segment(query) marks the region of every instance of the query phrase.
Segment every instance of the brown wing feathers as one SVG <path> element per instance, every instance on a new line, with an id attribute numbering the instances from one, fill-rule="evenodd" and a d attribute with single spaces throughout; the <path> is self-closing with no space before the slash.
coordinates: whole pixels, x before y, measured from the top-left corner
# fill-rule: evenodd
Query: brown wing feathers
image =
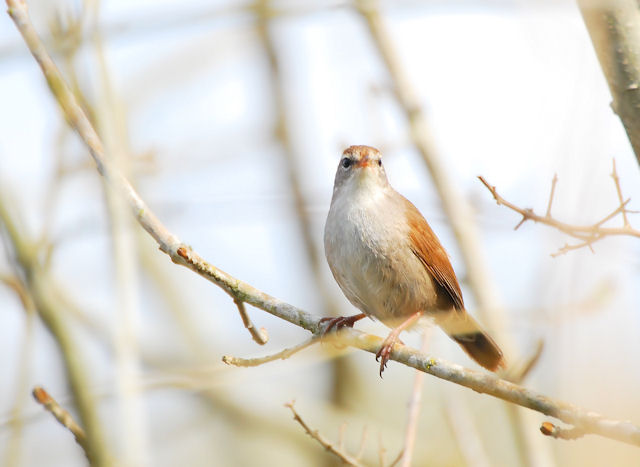
<path id="1" fill-rule="evenodd" d="M 428 271 L 436 284 L 443 291 L 451 306 L 460 311 L 439 323 L 443 328 L 463 349 L 466 353 L 482 366 L 492 371 L 504 365 L 503 356 L 501 350 L 488 334 L 484 332 L 471 316 L 466 313 L 460 287 L 446 252 L 426 221 L 414 205 L 405 199 L 406 205 L 406 214 L 410 229 L 409 235 L 411 244 L 411 249 Z M 467 330 L 461 332 L 462 328 Z"/>
<path id="2" fill-rule="evenodd" d="M 407 209 L 406 210 L 407 219 L 410 227 L 410 239 L 413 253 L 417 256 L 436 282 L 448 295 L 451 300 L 452 305 L 459 310 L 464 310 L 464 304 L 460 287 L 446 252 L 424 218 L 413 204 L 405 199 Z"/>

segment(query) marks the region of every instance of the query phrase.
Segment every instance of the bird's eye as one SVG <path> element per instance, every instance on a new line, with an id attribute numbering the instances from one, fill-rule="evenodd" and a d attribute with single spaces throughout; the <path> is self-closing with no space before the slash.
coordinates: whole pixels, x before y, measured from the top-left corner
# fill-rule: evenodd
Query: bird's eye
<path id="1" fill-rule="evenodd" d="M 382 162 L 380 158 L 377 162 L 378 162 L 378 166 L 382 166 Z"/>
<path id="2" fill-rule="evenodd" d="M 352 160 L 349 158 L 345 158 L 347 157 L 343 158 L 341 162 L 341 166 L 346 169 L 347 168 L 349 168 L 352 164 Z"/>

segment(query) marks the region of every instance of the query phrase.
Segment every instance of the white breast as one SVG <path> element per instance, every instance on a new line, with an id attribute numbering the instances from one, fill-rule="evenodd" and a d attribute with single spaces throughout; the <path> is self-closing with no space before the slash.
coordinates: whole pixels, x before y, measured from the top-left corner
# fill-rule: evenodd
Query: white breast
<path id="1" fill-rule="evenodd" d="M 431 281 L 423 266 L 411 251 L 403 204 L 397 193 L 389 186 L 383 189 L 379 186 L 370 187 L 359 185 L 356 190 L 349 190 L 348 186 L 333 200 L 326 223 L 324 240 L 326 257 L 335 279 L 350 302 L 364 313 L 387 323 L 417 311 L 416 307 L 428 305 L 427 301 L 435 295 Z"/>

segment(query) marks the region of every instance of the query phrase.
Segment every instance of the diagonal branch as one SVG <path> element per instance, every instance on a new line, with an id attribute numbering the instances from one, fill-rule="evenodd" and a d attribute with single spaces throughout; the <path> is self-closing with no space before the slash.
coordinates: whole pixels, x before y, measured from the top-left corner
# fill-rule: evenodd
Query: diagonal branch
<path id="1" fill-rule="evenodd" d="M 352 466 L 361 467 L 362 465 L 357 459 L 348 454 L 343 450 L 333 444 L 329 441 L 317 430 L 312 430 L 300 416 L 294 407 L 294 401 L 285 404 L 285 407 L 290 409 L 296 422 L 300 424 L 306 433 L 328 451 L 338 457 L 342 462 L 344 464 Z"/>
<path id="2" fill-rule="evenodd" d="M 84 431 L 73 418 L 69 412 L 65 409 L 43 388 L 37 385 L 32 392 L 34 399 L 53 415 L 55 419 L 72 433 L 77 443 L 83 450 L 90 461 L 90 447 L 88 444 L 86 435 Z"/>
<path id="3" fill-rule="evenodd" d="M 171 257 L 172 261 L 188 268 L 221 288 L 233 299 L 245 302 L 317 335 L 323 330 L 320 319 L 265 293 L 206 262 L 193 250 L 168 231 L 129 183 L 110 163 L 104 156 L 102 143 L 44 48 L 28 16 L 25 1 L 7 0 L 10 14 L 32 53 L 40 65 L 51 88 L 69 123 L 80 136 L 88 147 L 100 173 L 126 200 L 138 222 L 157 242 L 161 250 Z M 438 359 L 431 358 L 415 349 L 400 345 L 395 347 L 391 355 L 391 359 L 434 376 L 548 415 L 580 428 L 584 431 L 640 446 L 640 428 L 630 422 L 613 420 L 570 404 L 557 401 L 499 378 L 495 375 L 472 370 Z M 342 329 L 340 336 L 343 343 L 375 354 L 382 344 L 382 338 L 351 329 Z"/>

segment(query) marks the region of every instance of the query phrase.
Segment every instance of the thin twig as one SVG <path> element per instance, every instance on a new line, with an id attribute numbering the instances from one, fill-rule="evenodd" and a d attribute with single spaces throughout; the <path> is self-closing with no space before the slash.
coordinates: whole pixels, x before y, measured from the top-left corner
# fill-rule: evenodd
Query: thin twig
<path id="1" fill-rule="evenodd" d="M 563 428 L 556 425 L 550 422 L 543 422 L 540 428 L 541 433 L 548 436 L 558 439 L 569 440 L 574 440 L 583 437 L 586 433 L 581 429 L 576 427 L 568 428 Z"/>
<path id="2" fill-rule="evenodd" d="M 75 421 L 69 412 L 59 405 L 57 401 L 49 395 L 47 391 L 43 388 L 37 385 L 32 392 L 34 399 L 53 415 L 58 422 L 72 433 L 77 443 L 83 450 L 87 458 L 91 461 L 90 452 L 90 448 L 87 442 L 87 438 L 84 431 Z"/>
<path id="3" fill-rule="evenodd" d="M 56 89 L 56 97 L 67 119 L 87 145 L 100 173 L 117 189 L 126 200 L 139 223 L 154 239 L 162 251 L 169 255 L 174 262 L 190 269 L 221 288 L 234 299 L 241 300 L 317 335 L 323 328 L 319 319 L 287 303 L 269 295 L 209 264 L 188 246 L 184 244 L 163 225 L 125 178 L 105 159 L 100 140 L 63 80 L 37 35 L 28 16 L 25 3 L 14 0 L 7 0 L 10 14 L 44 73 L 52 88 Z M 463 368 L 458 365 L 430 357 L 409 347 L 397 345 L 391 354 L 391 359 L 435 376 L 469 388 L 551 416 L 595 434 L 640 446 L 640 427 L 629 422 L 612 420 L 570 404 L 557 401 L 499 378 L 495 375 Z M 383 342 L 382 338 L 351 329 L 345 328 L 340 331 L 340 342 L 376 354 Z"/>
<path id="4" fill-rule="evenodd" d="M 395 467 L 404 457 L 404 450 L 401 450 L 391 463 L 390 462 L 389 467 Z"/>
<path id="5" fill-rule="evenodd" d="M 248 314 L 244 305 L 244 302 L 236 298 L 233 300 L 237 307 L 241 317 L 243 323 L 245 327 L 249 332 L 252 338 L 257 344 L 262 345 L 266 344 L 268 340 L 268 334 L 265 328 L 257 329 L 252 322 Z"/>
<path id="6" fill-rule="evenodd" d="M 412 464 L 412 460 L 417 430 L 419 416 L 421 407 L 422 391 L 425 373 L 420 372 L 416 372 L 412 391 L 408 406 L 408 410 L 407 423 L 405 429 L 405 439 L 403 448 L 403 452 L 401 464 L 402 467 L 410 467 Z M 421 348 L 421 352 L 427 351 L 431 328 L 427 328 L 423 333 Z"/>
<path id="7" fill-rule="evenodd" d="M 379 466 L 381 467 L 385 467 L 386 459 L 386 454 L 387 450 L 384 446 L 383 437 L 381 433 L 378 433 L 378 442 L 379 446 L 378 451 L 378 456 Z"/>
<path id="8" fill-rule="evenodd" d="M 320 341 L 320 338 L 315 336 L 291 348 L 285 349 L 277 353 L 263 357 L 248 359 L 240 358 L 226 355 L 222 357 L 222 361 L 226 364 L 241 367 L 253 367 L 257 366 L 280 359 L 283 360 L 288 358 L 300 351 Z"/>
<path id="9" fill-rule="evenodd" d="M 535 350 L 523 363 L 517 366 L 514 365 L 504 377 L 507 380 L 519 384 L 524 380 L 539 361 L 541 355 L 544 348 L 544 341 L 540 338 L 537 342 Z"/>
<path id="10" fill-rule="evenodd" d="M 555 173 L 552 182 L 551 190 L 550 194 L 546 213 L 546 217 L 551 217 L 551 210 L 554 197 L 555 193 L 556 186 L 558 181 L 558 178 L 557 173 Z"/>
<path id="11" fill-rule="evenodd" d="M 363 428 L 362 434 L 361 438 L 360 443 L 356 457 L 356 459 L 360 460 L 363 456 L 368 436 L 368 429 L 366 425 Z"/>
<path id="12" fill-rule="evenodd" d="M 362 464 L 355 458 L 335 446 L 316 430 L 311 429 L 301 417 L 295 409 L 294 406 L 295 401 L 290 401 L 284 405 L 291 410 L 294 420 L 301 425 L 304 430 L 309 436 L 315 440 L 328 451 L 339 458 L 345 464 L 353 466 L 362 466 Z"/>
<path id="13" fill-rule="evenodd" d="M 621 191 L 620 181 L 617 172 L 615 159 L 613 159 L 612 166 L 612 170 L 611 177 L 613 178 L 620 205 L 622 207 L 622 212 L 624 227 L 628 227 L 630 225 L 628 220 L 627 213 L 623 206 L 627 203 L 623 203 L 622 189 Z"/>

